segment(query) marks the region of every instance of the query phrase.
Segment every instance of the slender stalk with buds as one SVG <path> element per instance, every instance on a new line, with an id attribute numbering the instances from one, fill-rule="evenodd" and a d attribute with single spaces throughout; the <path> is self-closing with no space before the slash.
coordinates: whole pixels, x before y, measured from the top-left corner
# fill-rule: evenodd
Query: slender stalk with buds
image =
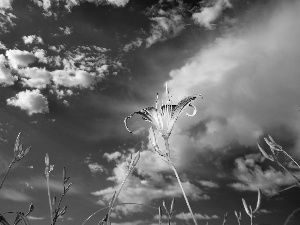
<path id="1" fill-rule="evenodd" d="M 259 188 L 258 191 L 258 197 L 256 207 L 253 211 L 251 206 L 250 204 L 248 208 L 246 201 L 242 198 L 243 205 L 246 212 L 250 218 L 251 222 L 251 225 L 253 224 L 253 214 L 259 209 L 261 202 L 261 192 Z"/>

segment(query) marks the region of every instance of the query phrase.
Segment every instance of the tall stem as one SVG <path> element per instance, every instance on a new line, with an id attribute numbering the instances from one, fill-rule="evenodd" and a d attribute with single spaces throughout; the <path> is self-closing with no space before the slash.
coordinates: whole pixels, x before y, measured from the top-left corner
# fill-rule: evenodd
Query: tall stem
<path id="1" fill-rule="evenodd" d="M 0 188 L 1 189 L 6 178 L 12 166 L 15 161 L 13 160 L 10 164 L 7 170 L 1 183 Z"/>
<path id="2" fill-rule="evenodd" d="M 175 167 L 171 159 L 170 154 L 168 154 L 168 160 L 170 164 L 172 169 L 174 172 L 181 189 L 185 200 L 191 214 L 193 220 L 195 224 L 196 225 L 197 225 L 197 222 L 195 218 L 192 210 L 190 206 L 189 202 L 187 198 L 184 190 L 181 183 L 179 176 Z M 165 142 L 166 150 L 166 152 L 170 153 L 169 145 L 168 140 L 168 138 L 164 138 Z"/>
<path id="3" fill-rule="evenodd" d="M 50 187 L 49 182 L 49 174 L 46 174 L 47 181 L 47 185 L 48 197 L 50 209 L 50 211 L 51 225 L 52 225 L 53 221 L 52 213 L 53 211 L 51 201 L 50 189 L 49 185 Z"/>

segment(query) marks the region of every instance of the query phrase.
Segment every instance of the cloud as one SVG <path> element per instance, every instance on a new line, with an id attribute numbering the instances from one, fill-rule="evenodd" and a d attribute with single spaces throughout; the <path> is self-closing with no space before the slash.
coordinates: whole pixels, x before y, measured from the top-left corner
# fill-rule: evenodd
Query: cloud
<path id="1" fill-rule="evenodd" d="M 98 173 L 107 172 L 106 168 L 101 165 L 100 165 L 97 163 L 90 163 L 92 164 L 88 164 L 88 166 L 91 172 L 94 173 Z"/>
<path id="2" fill-rule="evenodd" d="M 150 158 L 149 151 L 143 151 L 141 154 L 140 159 L 137 165 L 137 168 L 134 173 L 130 175 L 121 192 L 118 199 L 122 202 L 138 202 L 142 204 L 148 204 L 154 200 L 165 198 L 181 197 L 182 193 L 179 185 L 174 175 L 162 175 L 162 172 L 167 169 L 163 167 L 158 167 L 156 162 L 151 160 L 155 158 Z M 112 176 L 107 178 L 107 180 L 112 181 L 116 184 L 111 187 L 93 192 L 92 194 L 101 198 L 100 204 L 104 204 L 104 202 L 109 202 L 114 192 L 121 184 L 128 170 L 124 161 L 120 159 L 112 171 Z M 195 185 L 188 181 L 181 181 L 186 194 L 191 201 L 204 200 L 210 199 L 207 195 Z M 130 206 L 124 205 L 116 207 L 118 208 L 116 209 L 124 214 L 141 211 L 142 207 L 131 205 Z M 122 159 L 126 158 L 130 155 L 123 155 Z M 151 168 L 148 171 L 147 168 Z"/>
<path id="3" fill-rule="evenodd" d="M 17 79 L 15 76 L 13 76 L 11 72 L 12 72 L 11 69 L 6 66 L 7 61 L 4 55 L 1 54 L 0 57 L 0 84 L 3 84 L 1 85 L 6 86 L 13 85 L 14 83 Z"/>
<path id="4" fill-rule="evenodd" d="M 49 112 L 47 99 L 41 94 L 39 90 L 35 90 L 29 91 L 31 90 L 27 90 L 25 91 L 19 92 L 16 96 L 9 99 L 7 99 L 7 104 L 13 106 L 18 107 L 26 111 L 30 115 L 37 113 L 40 113 Z"/>
<path id="5" fill-rule="evenodd" d="M 231 3 L 227 0 L 218 0 L 213 6 L 209 7 L 204 7 L 199 13 L 195 13 L 192 15 L 192 19 L 193 17 L 195 23 L 205 27 L 208 29 L 213 29 L 214 25 L 211 23 L 213 22 L 221 15 L 222 11 L 226 8 L 230 8 L 232 7 Z"/>
<path id="6" fill-rule="evenodd" d="M 256 191 L 260 188 L 266 195 L 273 195 L 278 194 L 280 187 L 292 185 L 296 183 L 295 179 L 290 175 L 286 172 L 277 171 L 271 167 L 266 168 L 268 169 L 263 170 L 261 166 L 259 166 L 257 162 L 259 162 L 263 159 L 261 154 L 259 153 L 257 154 L 251 154 L 246 156 L 242 158 L 237 158 L 235 161 L 235 168 L 233 172 L 234 176 L 238 179 L 238 182 L 230 184 L 229 186 L 237 190 L 242 191 Z M 298 177 L 300 175 L 298 172 Z"/>
<path id="7" fill-rule="evenodd" d="M 45 69 L 46 68 L 42 69 L 35 67 L 31 68 L 27 67 L 28 68 L 20 69 L 17 71 L 23 76 L 22 80 L 26 86 L 27 86 L 40 89 L 43 88 L 47 87 L 45 86 L 51 83 L 51 79 L 52 77 L 50 72 L 49 72 Z"/>
<path id="8" fill-rule="evenodd" d="M 34 54 L 24 50 L 25 51 L 17 50 L 7 50 L 6 53 L 7 59 L 8 57 L 9 62 L 13 68 L 17 69 L 19 65 L 20 66 L 27 66 L 31 63 L 32 63 L 36 60 L 36 56 L 35 58 Z"/>
<path id="9" fill-rule="evenodd" d="M 31 43 L 39 44 L 43 44 L 43 41 L 41 37 L 34 35 L 31 35 L 27 36 L 23 36 L 22 38 L 24 42 L 24 44 L 33 44 Z"/>
<path id="10" fill-rule="evenodd" d="M 284 138 L 293 138 L 295 153 L 300 144 L 300 124 L 298 108 L 300 96 L 299 87 L 299 76 L 300 66 L 298 60 L 300 56 L 300 48 L 299 44 L 300 34 L 297 23 L 300 11 L 300 2 L 295 2 L 287 4 L 283 4 L 266 14 L 262 15 L 253 11 L 254 18 L 246 24 L 246 28 L 242 28 L 216 40 L 213 44 L 205 47 L 182 67 L 171 71 L 168 84 L 175 103 L 184 96 L 200 92 L 204 98 L 200 101 L 193 101 L 199 112 L 192 118 L 181 117 L 175 125 L 173 135 L 174 140 L 186 138 L 186 146 L 182 146 L 182 151 L 188 148 L 193 148 L 193 152 L 200 152 L 205 149 L 221 150 L 233 143 L 237 143 L 243 146 L 254 146 L 264 132 L 271 131 Z M 278 132 L 282 128 L 286 129 L 290 133 Z M 180 159 L 184 159 L 189 155 L 185 154 Z"/>
<path id="11" fill-rule="evenodd" d="M 16 16 L 9 12 L 9 10 L 1 9 L 0 7 L 0 32 L 1 34 L 9 32 L 9 28 L 10 28 L 16 25 L 13 21 L 13 19 L 16 19 Z M 3 6 L 8 6 L 7 1 L 2 2 Z"/>
<path id="12" fill-rule="evenodd" d="M 29 219 L 27 220 L 43 220 L 46 218 L 44 217 L 38 217 L 27 215 L 29 216 L 25 216 Z"/>
<path id="13" fill-rule="evenodd" d="M 171 37 L 174 37 L 178 35 L 184 28 L 183 18 L 181 15 L 177 14 L 171 14 L 168 16 L 164 16 L 151 18 L 151 20 L 155 23 L 153 24 L 152 25 L 151 32 L 151 36 L 146 39 L 146 47 L 149 47 L 155 43 L 159 41 L 164 41 Z"/>
<path id="14" fill-rule="evenodd" d="M 2 188 L 0 194 L 0 198 L 5 199 L 6 199 L 17 202 L 27 202 L 32 200 L 32 198 L 26 194 L 17 190 L 15 190 L 12 188 L 6 189 L 8 188 Z"/>
<path id="15" fill-rule="evenodd" d="M 219 188 L 219 185 L 217 183 L 210 181 L 201 180 L 196 182 L 200 183 L 202 186 L 206 187 L 213 188 Z"/>
<path id="16" fill-rule="evenodd" d="M 56 70 L 52 72 L 51 73 L 54 81 L 56 85 L 60 85 L 66 87 L 75 87 L 86 88 L 91 87 L 96 84 L 99 79 L 101 78 L 92 75 L 89 73 L 83 70 L 68 71 L 64 70 Z"/>
<path id="17" fill-rule="evenodd" d="M 11 9 L 11 4 L 12 0 L 1 0 L 0 3 L 0 9 Z"/>
<path id="18" fill-rule="evenodd" d="M 110 154 L 108 153 L 104 153 L 104 155 L 103 156 L 108 159 L 108 161 L 116 160 L 120 157 L 121 157 L 122 154 L 119 152 L 115 152 Z"/>
<path id="19" fill-rule="evenodd" d="M 206 214 L 195 213 L 194 216 L 196 220 L 206 220 L 217 219 L 220 218 L 216 215 L 209 216 Z M 176 215 L 175 214 L 175 218 L 183 220 L 187 220 L 185 221 L 192 219 L 192 217 L 190 213 L 186 213 L 182 212 L 180 213 Z"/>
<path id="20" fill-rule="evenodd" d="M 119 7 L 123 7 L 130 1 L 128 0 L 108 0 L 108 4 L 109 3 L 113 5 L 115 5 Z"/>

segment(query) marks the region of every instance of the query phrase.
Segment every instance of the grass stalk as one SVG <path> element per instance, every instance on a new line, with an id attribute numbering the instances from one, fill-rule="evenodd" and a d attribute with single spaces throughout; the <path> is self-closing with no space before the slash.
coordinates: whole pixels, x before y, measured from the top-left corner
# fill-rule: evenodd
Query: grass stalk
<path id="1" fill-rule="evenodd" d="M 47 187 L 48 197 L 49 204 L 50 208 L 50 213 L 51 223 L 52 225 L 53 219 L 53 215 L 52 217 L 53 212 L 51 200 L 50 189 L 49 178 L 49 174 L 46 174 Z"/>
<path id="2" fill-rule="evenodd" d="M 11 168 L 15 161 L 14 159 L 10 164 L 7 170 L 1 183 L 0 188 L 1 189 L 9 172 Z"/>

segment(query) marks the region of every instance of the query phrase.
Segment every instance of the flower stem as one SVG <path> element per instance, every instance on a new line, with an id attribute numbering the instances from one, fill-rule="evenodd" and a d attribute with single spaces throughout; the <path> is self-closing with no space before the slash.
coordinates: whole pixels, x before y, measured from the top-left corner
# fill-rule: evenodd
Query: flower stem
<path id="1" fill-rule="evenodd" d="M 50 173 L 46 174 L 47 181 L 47 185 L 48 197 L 49 201 L 50 211 L 51 225 L 52 225 L 53 221 L 52 212 L 53 212 L 51 200 L 50 189 L 49 185 L 50 187 L 49 182 L 49 174 Z"/>
<path id="2" fill-rule="evenodd" d="M 191 208 L 188 200 L 186 196 L 185 192 L 183 188 L 179 177 L 175 167 L 174 166 L 173 164 L 172 167 L 172 168 L 174 172 L 180 186 L 185 199 L 185 200 L 190 212 L 195 224 L 196 225 L 197 225 L 197 223 Z"/>
<path id="3" fill-rule="evenodd" d="M 15 161 L 13 160 L 10 164 L 7 170 L 1 183 L 0 188 L 1 189 L 6 178 L 12 166 Z"/>
<path id="4" fill-rule="evenodd" d="M 174 172 L 181 189 L 185 200 L 190 212 L 195 225 L 197 225 L 197 222 L 194 216 L 193 212 L 191 208 L 188 200 L 184 190 L 181 183 L 179 176 L 175 167 L 171 159 L 170 154 L 168 154 L 168 158 L 167 158 L 171 167 Z M 168 140 L 168 138 L 164 138 L 165 142 L 166 150 L 166 152 L 170 153 L 169 145 Z"/>

